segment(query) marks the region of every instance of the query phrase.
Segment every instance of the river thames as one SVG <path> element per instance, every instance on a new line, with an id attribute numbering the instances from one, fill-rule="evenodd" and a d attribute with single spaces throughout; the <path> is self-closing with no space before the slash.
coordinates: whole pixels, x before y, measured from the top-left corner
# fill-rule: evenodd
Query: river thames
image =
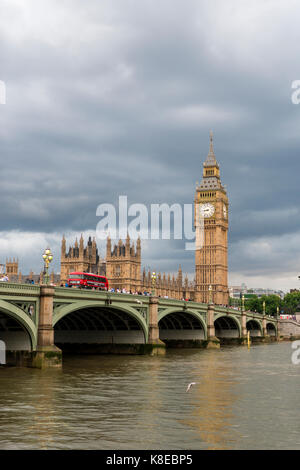
<path id="1" fill-rule="evenodd" d="M 112 450 L 153 449 L 170 450 L 227 449 L 300 449 L 299 395 L 300 383 L 300 365 L 294 365 L 290 359 L 293 351 L 289 342 L 253 346 L 249 350 L 245 347 L 223 347 L 219 350 L 168 350 L 166 356 L 158 357 L 136 356 L 79 356 L 65 357 L 62 370 L 41 370 L 25 368 L 0 368 L 0 449 L 95 449 Z M 197 382 L 187 394 L 186 387 L 191 382 Z"/>

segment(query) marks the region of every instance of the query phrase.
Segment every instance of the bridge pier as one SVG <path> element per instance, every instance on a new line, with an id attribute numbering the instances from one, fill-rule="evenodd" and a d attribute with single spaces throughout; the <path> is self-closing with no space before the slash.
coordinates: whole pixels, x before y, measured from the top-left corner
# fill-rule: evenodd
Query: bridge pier
<path id="1" fill-rule="evenodd" d="M 276 330 L 276 341 L 278 341 L 279 343 L 280 339 L 280 335 L 279 326 L 279 322 L 278 315 L 277 315 Z"/>
<path id="2" fill-rule="evenodd" d="M 269 334 L 268 335 L 267 324 L 266 317 L 267 316 L 263 315 L 262 325 L 263 331 L 263 342 L 271 342 L 271 338 Z"/>
<path id="3" fill-rule="evenodd" d="M 248 333 L 247 328 L 247 317 L 246 312 L 244 308 L 242 308 L 241 317 L 241 344 L 247 345 L 248 341 L 247 337 Z"/>
<path id="4" fill-rule="evenodd" d="M 263 315 L 262 325 L 263 331 L 263 336 L 266 337 L 268 336 L 267 332 L 266 319 L 265 315 Z"/>
<path id="5" fill-rule="evenodd" d="M 161 355 L 165 354 L 166 350 L 166 346 L 164 342 L 159 339 L 158 313 L 158 297 L 152 295 L 149 299 L 149 326 L 148 341 L 146 347 L 147 352 L 151 355 Z"/>
<path id="6" fill-rule="evenodd" d="M 220 341 L 215 335 L 214 314 L 215 310 L 214 309 L 214 304 L 210 303 L 208 304 L 207 313 L 207 348 L 210 349 L 220 348 Z"/>
<path id="7" fill-rule="evenodd" d="M 41 285 L 40 290 L 40 304 L 38 326 L 38 331 L 37 350 L 32 352 L 32 358 L 30 366 L 32 367 L 41 368 L 62 367 L 62 351 L 54 345 L 54 329 L 52 323 L 53 309 L 54 287 L 51 286 Z"/>

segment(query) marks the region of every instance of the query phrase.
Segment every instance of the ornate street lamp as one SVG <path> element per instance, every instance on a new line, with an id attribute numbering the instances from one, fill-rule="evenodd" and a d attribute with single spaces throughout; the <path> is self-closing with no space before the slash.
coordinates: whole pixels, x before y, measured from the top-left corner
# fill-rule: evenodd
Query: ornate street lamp
<path id="1" fill-rule="evenodd" d="M 209 304 L 210 304 L 214 303 L 212 301 L 212 285 L 209 285 L 208 289 L 209 291 Z"/>
<path id="2" fill-rule="evenodd" d="M 48 248 L 46 249 L 45 250 L 43 255 L 42 255 L 44 262 L 44 272 L 45 276 L 44 277 L 44 281 L 46 285 L 49 283 L 49 275 L 48 273 L 49 265 L 53 259 L 53 256 L 50 249 Z"/>
<path id="3" fill-rule="evenodd" d="M 243 293 L 242 295 L 242 312 L 244 312 L 245 308 L 245 297 Z"/>
<path id="4" fill-rule="evenodd" d="M 154 272 L 153 271 L 151 276 L 152 282 L 152 296 L 155 296 L 155 292 L 156 278 L 156 273 Z"/>

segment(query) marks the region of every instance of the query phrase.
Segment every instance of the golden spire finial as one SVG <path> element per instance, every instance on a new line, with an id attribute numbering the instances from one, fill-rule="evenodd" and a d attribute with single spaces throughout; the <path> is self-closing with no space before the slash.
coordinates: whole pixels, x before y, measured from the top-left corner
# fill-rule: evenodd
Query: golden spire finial
<path id="1" fill-rule="evenodd" d="M 209 153 L 212 154 L 214 153 L 213 146 L 213 132 L 211 129 L 210 134 L 210 146 Z"/>

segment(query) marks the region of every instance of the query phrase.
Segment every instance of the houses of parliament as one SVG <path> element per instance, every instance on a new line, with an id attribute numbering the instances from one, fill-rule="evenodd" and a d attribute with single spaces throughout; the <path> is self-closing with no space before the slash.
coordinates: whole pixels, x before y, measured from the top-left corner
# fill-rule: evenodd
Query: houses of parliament
<path id="1" fill-rule="evenodd" d="M 187 276 L 183 277 L 180 265 L 176 275 L 156 273 L 156 295 L 164 297 L 179 299 L 184 298 L 206 303 L 211 300 L 218 305 L 228 305 L 228 263 L 227 258 L 228 234 L 228 199 L 226 191 L 221 182 L 219 165 L 214 154 L 212 133 L 210 133 L 209 152 L 203 166 L 203 173 L 201 183 L 196 186 L 194 202 L 194 222 L 196 230 L 195 269 L 195 277 L 193 282 L 189 281 Z M 55 284 L 64 285 L 70 272 L 75 271 L 87 272 L 105 275 L 108 279 L 110 288 L 121 289 L 134 293 L 138 292 L 151 291 L 151 271 L 142 270 L 141 240 L 139 238 L 134 244 L 127 235 L 126 241 L 119 240 L 118 244 L 112 244 L 112 240 L 108 236 L 106 247 L 106 257 L 100 258 L 95 238 L 90 237 L 85 245 L 83 236 L 67 249 L 64 235 L 61 244 L 61 264 L 60 275 L 51 274 L 50 278 Z M 20 282 L 24 281 L 24 277 L 18 270 L 18 260 L 13 259 L 6 262 L 6 271 L 11 281 Z M 32 272 L 27 277 L 37 282 L 41 282 L 42 274 L 35 276 Z M 197 229 L 200 225 L 200 217 L 202 222 L 202 231 Z"/>

